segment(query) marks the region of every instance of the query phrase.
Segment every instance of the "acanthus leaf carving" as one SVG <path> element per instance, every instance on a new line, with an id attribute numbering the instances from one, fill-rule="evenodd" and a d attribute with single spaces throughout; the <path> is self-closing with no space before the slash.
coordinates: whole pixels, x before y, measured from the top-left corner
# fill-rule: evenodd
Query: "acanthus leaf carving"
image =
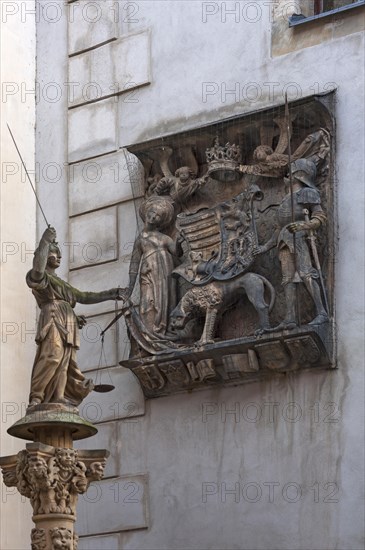
<path id="1" fill-rule="evenodd" d="M 4 469 L 3 474 L 4 483 L 9 487 L 16 487 L 21 494 L 30 499 L 34 515 L 63 514 L 75 515 L 76 504 L 78 495 L 86 492 L 89 484 L 93 481 L 102 479 L 106 460 L 94 461 L 87 467 L 84 462 L 78 460 L 78 450 L 63 448 L 55 448 L 53 456 L 47 456 L 43 454 L 30 452 L 26 450 L 18 452 L 17 463 L 10 469 Z"/>
<path id="2" fill-rule="evenodd" d="M 31 532 L 31 550 L 47 550 L 46 531 L 45 529 L 41 528 L 33 528 Z"/>

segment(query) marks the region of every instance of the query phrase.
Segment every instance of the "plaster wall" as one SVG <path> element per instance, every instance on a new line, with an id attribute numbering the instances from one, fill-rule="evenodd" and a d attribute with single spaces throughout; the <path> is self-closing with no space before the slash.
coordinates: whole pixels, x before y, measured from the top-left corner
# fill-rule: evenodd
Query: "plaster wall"
<path id="1" fill-rule="evenodd" d="M 37 58 L 36 67 L 37 96 L 36 113 L 36 160 L 39 170 L 38 192 L 41 203 L 45 205 L 45 209 L 48 222 L 57 229 L 57 238 L 60 244 L 69 242 L 68 213 L 68 181 L 69 177 L 68 168 L 67 146 L 68 132 L 67 105 L 70 92 L 68 84 L 68 29 L 66 13 L 67 6 L 60 2 L 49 4 L 37 1 L 36 54 Z M 66 244 L 64 249 L 62 263 L 58 272 L 59 276 L 68 278 L 68 249 Z M 46 227 L 45 220 L 38 215 L 37 220 L 37 238 L 39 239 Z"/>
<path id="2" fill-rule="evenodd" d="M 321 26 L 307 28 L 311 36 L 331 27 L 315 45 L 309 38 L 301 49 L 290 48 L 281 55 L 273 46 L 275 22 L 282 12 L 272 12 L 273 4 L 244 2 L 231 3 L 186 1 L 118 3 L 118 16 L 110 19 L 111 2 L 100 2 L 103 23 L 72 24 L 66 10 L 56 26 L 41 18 L 38 24 L 37 76 L 63 85 L 72 68 L 67 58 L 67 26 L 72 66 L 88 67 L 78 80 L 85 85 L 95 59 L 105 60 L 100 98 L 77 95 L 77 106 L 62 98 L 51 107 L 40 102 L 37 114 L 37 155 L 44 161 L 70 162 L 69 174 L 52 186 L 42 180 L 39 187 L 65 251 L 63 272 L 76 287 L 92 290 L 127 284 L 131 245 L 137 232 L 129 163 L 141 170 L 127 152 L 125 146 L 282 103 L 287 90 L 290 100 L 336 89 L 336 186 L 338 211 L 331 213 L 337 220 L 336 280 L 337 370 L 277 376 L 265 382 L 224 389 L 150 400 L 145 404 L 131 374 L 115 364 L 129 353 L 122 324 L 108 339 L 104 372 L 118 383 L 108 402 L 93 395 L 83 413 L 99 425 L 99 435 L 79 446 L 104 447 L 111 449 L 106 481 L 80 501 L 80 549 L 228 548 L 265 549 L 362 549 L 363 381 L 363 244 L 364 116 L 364 33 L 358 25 L 322 20 Z M 84 371 L 97 370 L 98 339 L 84 331 L 79 364 Z M 90 322 L 104 327 L 115 312 L 112 302 L 78 310 L 89 316 Z M 104 91 L 113 85 L 114 76 L 129 73 L 131 88 L 116 88 L 106 100 Z M 92 161 L 104 168 L 100 179 L 87 178 L 81 168 Z M 100 228 L 100 257 L 93 258 L 85 252 L 95 239 L 95 227 Z M 100 49 L 123 38 L 123 57 L 112 57 L 119 48 Z M 130 59 L 136 51 L 145 71 L 134 71 Z M 101 526 L 97 522 L 100 505 L 108 509 Z M 72 255 L 68 243 L 77 237 L 76 254 Z M 128 484 L 137 491 L 129 504 Z M 115 179 L 115 162 L 123 167 Z M 123 512 L 130 503 L 133 513 Z M 291 44 L 299 36 L 291 33 Z M 104 219 L 110 229 L 106 236 Z"/>
<path id="3" fill-rule="evenodd" d="M 31 267 L 36 235 L 36 209 L 34 196 L 21 165 L 6 125 L 10 126 L 28 169 L 32 173 L 35 167 L 35 30 L 34 1 L 28 1 L 27 6 L 30 13 L 22 15 L 14 2 L 7 11 L 2 5 L 1 20 L 1 80 L 2 84 L 1 103 L 1 163 L 0 218 L 1 259 L 0 266 L 0 312 L 1 335 L 0 358 L 0 393 L 1 411 L 0 434 L 0 455 L 15 454 L 24 447 L 24 442 L 10 437 L 6 432 L 7 428 L 24 414 L 29 386 L 31 367 L 33 362 L 36 309 L 32 296 L 25 284 L 25 274 Z M 7 488 L 1 482 L 0 523 L 0 548 L 17 550 L 27 548 L 29 544 L 29 533 L 32 527 L 30 504 L 18 494 L 15 488 Z"/>
<path id="4" fill-rule="evenodd" d="M 218 14 L 204 18 L 204 5 L 199 2 L 139 2 L 138 22 L 128 25 L 128 31 L 149 28 L 151 33 L 152 84 L 137 91 L 138 104 L 132 105 L 119 98 L 119 145 L 124 146 L 197 126 L 236 114 L 255 110 L 283 102 L 285 90 L 291 99 L 337 89 L 336 117 L 337 125 L 336 189 L 338 204 L 338 247 L 336 257 L 337 370 L 281 377 L 259 384 L 148 401 L 145 416 L 103 424 L 104 433 L 108 425 L 116 424 L 116 431 L 109 441 L 112 448 L 116 432 L 121 451 L 119 464 L 114 464 L 113 474 L 149 473 L 150 528 L 80 539 L 80 548 L 147 548 L 348 549 L 361 548 L 363 527 L 361 489 L 363 446 L 362 410 L 363 356 L 362 342 L 363 242 L 357 236 L 363 235 L 363 149 L 364 141 L 363 108 L 363 61 L 364 35 L 356 29 L 340 37 L 327 27 L 327 35 L 315 46 L 311 37 L 323 31 L 310 28 L 308 42 L 298 51 L 279 56 L 273 49 L 274 20 L 269 9 L 262 6 L 262 16 L 254 23 L 238 14 L 224 16 L 221 3 Z M 278 410 L 275 420 L 269 417 L 270 406 Z M 300 417 L 295 423 L 289 420 L 294 409 Z M 262 413 L 255 422 L 248 417 Z M 91 509 L 93 503 L 81 503 Z M 320 416 L 313 417 L 316 407 Z M 337 33 L 342 23 L 336 22 Z"/>

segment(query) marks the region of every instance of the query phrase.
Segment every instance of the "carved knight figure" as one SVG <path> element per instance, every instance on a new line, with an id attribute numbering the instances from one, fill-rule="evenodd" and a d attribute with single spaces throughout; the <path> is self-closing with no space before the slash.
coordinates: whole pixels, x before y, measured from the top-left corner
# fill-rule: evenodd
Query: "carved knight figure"
<path id="1" fill-rule="evenodd" d="M 38 347 L 32 372 L 30 398 L 30 406 L 51 402 L 77 406 L 93 388 L 92 381 L 86 379 L 79 369 L 76 362 L 76 351 L 79 347 L 79 328 L 83 327 L 86 322 L 85 317 L 77 317 L 73 310 L 77 302 L 84 304 L 92 304 L 110 300 L 119 299 L 118 289 L 112 289 L 100 292 L 83 292 L 73 287 L 58 277 L 55 272 L 60 265 L 61 259 L 61 252 L 56 242 L 56 230 L 50 226 L 44 232 L 34 256 L 33 267 L 28 273 L 26 279 L 28 285 L 31 289 L 41 311 L 39 318 L 36 340 Z"/>
<path id="2" fill-rule="evenodd" d="M 278 211 L 278 220 L 279 228 L 274 233 L 271 239 L 265 244 L 256 248 L 254 253 L 258 255 L 266 252 L 276 245 L 282 270 L 282 283 L 285 291 L 286 313 L 284 320 L 273 330 L 292 329 L 298 325 L 295 312 L 296 292 L 296 284 L 302 281 L 314 303 L 316 311 L 316 317 L 308 324 L 317 325 L 328 321 L 328 314 L 325 308 L 321 293 L 321 288 L 318 283 L 319 277 L 318 266 L 314 267 L 307 239 L 316 230 L 325 222 L 326 218 L 321 206 L 321 197 L 314 183 L 316 175 L 316 167 L 313 161 L 305 159 L 300 159 L 292 162 L 293 196 L 291 196 L 289 179 L 284 177 L 284 182 L 288 192 L 281 202 Z M 294 207 L 294 222 L 292 222 L 292 198 Z"/>

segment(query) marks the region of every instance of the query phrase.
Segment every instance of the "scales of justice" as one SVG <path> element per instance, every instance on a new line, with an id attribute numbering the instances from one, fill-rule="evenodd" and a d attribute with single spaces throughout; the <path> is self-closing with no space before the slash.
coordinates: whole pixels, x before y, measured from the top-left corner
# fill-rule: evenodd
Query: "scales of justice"
<path id="1" fill-rule="evenodd" d="M 55 275 L 62 259 L 55 229 L 50 226 L 36 195 L 47 226 L 35 251 L 33 265 L 25 279 L 40 309 L 36 339 L 37 349 L 32 372 L 29 404 L 25 416 L 8 429 L 9 435 L 30 441 L 17 455 L 0 458 L 4 482 L 9 487 L 14 487 L 31 502 L 35 526 L 31 534 L 32 550 L 77 549 L 77 537 L 74 528 L 78 495 L 85 493 L 91 482 L 101 479 L 109 452 L 105 450 L 75 450 L 72 442 L 97 434 L 97 428 L 79 415 L 78 406 L 91 391 L 109 392 L 114 386 L 87 380 L 77 365 L 76 353 L 79 346 L 79 333 L 87 319 L 74 313 L 76 303 L 87 305 L 110 300 L 121 302 L 120 312 L 101 335 L 123 316 L 126 323 L 131 344 L 130 359 L 119 362 L 137 376 L 146 397 L 150 398 L 217 385 L 233 385 L 266 376 L 271 372 L 283 372 L 316 366 L 329 366 L 331 354 L 328 344 L 331 327 L 327 291 L 316 240 L 317 232 L 327 224 L 320 191 L 326 184 L 326 168 L 330 152 L 330 132 L 321 126 L 309 135 L 291 153 L 291 121 L 287 102 L 284 116 L 278 123 L 281 134 L 276 150 L 264 145 L 255 148 L 251 165 L 240 164 L 241 147 L 228 143 L 220 145 L 218 136 L 206 151 L 206 171 L 198 177 L 196 166 L 181 166 L 173 174 L 169 165 L 172 148 L 160 147 L 149 151 L 149 156 L 162 171 L 146 178 L 145 195 L 139 211 L 143 226 L 135 242 L 130 264 L 128 287 L 89 292 L 76 289 Z M 244 174 L 275 179 L 281 184 L 280 192 L 263 190 L 255 183 L 243 184 Z M 132 296 L 136 285 L 140 290 L 139 305 L 133 304 Z M 271 266 L 270 250 L 280 260 Z M 11 134 L 31 185 L 35 191 L 15 141 Z M 263 239 L 262 227 L 269 228 L 268 238 Z M 306 291 L 306 302 L 301 301 L 300 288 Z M 231 331 L 234 321 L 238 327 L 233 336 Z M 276 299 L 281 284 L 281 300 Z"/>

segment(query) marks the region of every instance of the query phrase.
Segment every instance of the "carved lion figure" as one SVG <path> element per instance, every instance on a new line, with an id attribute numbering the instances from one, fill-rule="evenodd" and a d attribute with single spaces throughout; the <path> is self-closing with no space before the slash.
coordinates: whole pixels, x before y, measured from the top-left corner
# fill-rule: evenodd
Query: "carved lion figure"
<path id="1" fill-rule="evenodd" d="M 27 475 L 31 489 L 31 498 L 34 514 L 48 514 L 57 511 L 57 506 L 55 500 L 55 481 L 52 474 L 49 470 L 46 462 L 42 457 L 32 456 L 28 460 L 28 466 Z"/>
<path id="2" fill-rule="evenodd" d="M 218 319 L 226 311 L 236 303 L 242 296 L 246 295 L 258 313 L 259 319 L 259 332 L 270 327 L 269 318 L 269 313 L 272 309 L 275 299 L 275 290 L 269 281 L 262 276 L 254 273 L 245 273 L 232 280 L 226 281 L 217 281 L 209 283 L 203 287 L 193 287 L 185 294 L 170 316 L 169 328 L 172 332 L 181 331 L 190 319 L 205 317 L 204 329 L 200 339 L 196 344 L 201 345 L 213 343 Z M 264 299 L 265 286 L 269 289 L 271 297 L 269 306 Z"/>

